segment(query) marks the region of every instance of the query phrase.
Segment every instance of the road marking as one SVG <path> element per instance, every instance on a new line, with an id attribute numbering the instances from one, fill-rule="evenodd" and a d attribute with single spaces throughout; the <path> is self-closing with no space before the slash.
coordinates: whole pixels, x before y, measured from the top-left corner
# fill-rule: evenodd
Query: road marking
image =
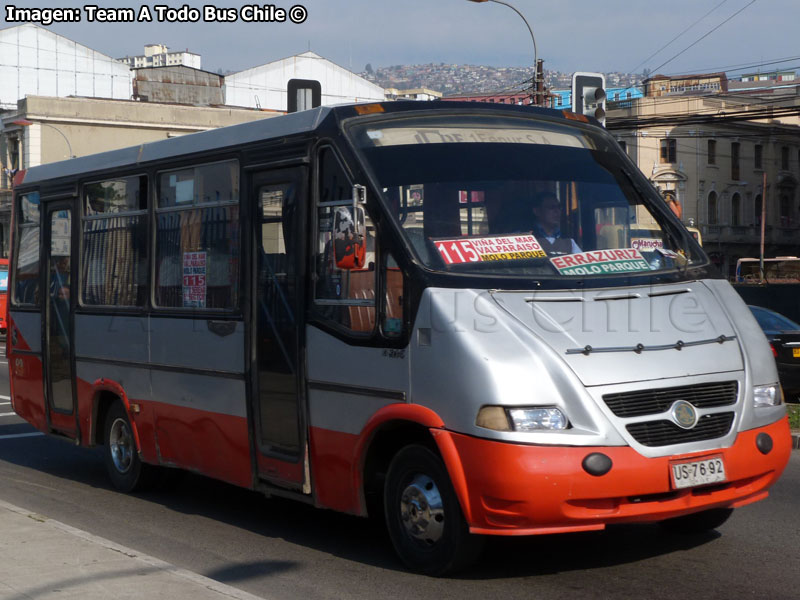
<path id="1" fill-rule="evenodd" d="M 10 413 L 0 413 L 0 417 L 15 416 L 16 416 L 16 413 L 12 412 Z"/>
<path id="2" fill-rule="evenodd" d="M 0 440 L 7 439 L 25 438 L 28 437 L 44 436 L 45 434 L 41 432 L 32 432 L 34 433 L 12 434 L 4 435 L 0 435 Z"/>
<path id="3" fill-rule="evenodd" d="M 10 400 L 11 399 L 10 396 L 2 395 L 0 395 L 0 399 L 6 400 Z"/>
<path id="4" fill-rule="evenodd" d="M 9 402 L 0 402 L 0 406 L 5 405 L 11 405 L 11 403 Z"/>

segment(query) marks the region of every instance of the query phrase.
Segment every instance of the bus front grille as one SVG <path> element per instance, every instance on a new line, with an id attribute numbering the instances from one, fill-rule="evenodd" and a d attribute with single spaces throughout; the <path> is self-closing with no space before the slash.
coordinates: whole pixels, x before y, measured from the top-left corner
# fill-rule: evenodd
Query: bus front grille
<path id="1" fill-rule="evenodd" d="M 603 395 L 603 399 L 606 404 L 617 417 L 628 418 L 663 413 L 670 409 L 673 403 L 679 400 L 687 401 L 697 408 L 712 408 L 736 404 L 738 392 L 738 383 L 733 381 L 656 389 L 641 390 Z"/>
<path id="2" fill-rule="evenodd" d="M 626 425 L 628 431 L 638 443 L 650 447 L 655 447 L 709 440 L 722 437 L 729 433 L 736 413 L 730 412 L 703 415 L 692 429 L 684 429 L 669 420 L 648 421 Z"/>

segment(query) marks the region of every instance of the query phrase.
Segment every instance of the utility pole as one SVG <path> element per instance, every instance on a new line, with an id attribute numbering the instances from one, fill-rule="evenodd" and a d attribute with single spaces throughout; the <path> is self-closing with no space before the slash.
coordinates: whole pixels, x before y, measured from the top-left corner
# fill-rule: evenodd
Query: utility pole
<path id="1" fill-rule="evenodd" d="M 501 4 L 513 10 L 524 22 L 530 34 L 533 44 L 534 56 L 534 60 L 533 64 L 534 68 L 533 78 L 531 88 L 531 100 L 534 105 L 538 105 L 540 96 L 538 86 L 541 79 L 538 75 L 541 61 L 538 58 L 538 50 L 533 30 L 530 24 L 523 14 L 523 13 L 511 4 L 502 0 L 468 0 L 477 3 L 494 2 L 492 3 Z"/>
<path id="2" fill-rule="evenodd" d="M 545 100 L 544 87 L 543 59 L 537 59 L 535 71 L 534 84 L 533 86 L 534 94 L 533 104 L 537 106 L 542 106 L 546 104 Z"/>

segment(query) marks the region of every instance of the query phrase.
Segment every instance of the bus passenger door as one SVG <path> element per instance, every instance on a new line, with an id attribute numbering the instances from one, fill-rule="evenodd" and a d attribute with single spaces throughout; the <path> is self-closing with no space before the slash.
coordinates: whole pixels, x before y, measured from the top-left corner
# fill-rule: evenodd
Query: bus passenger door
<path id="1" fill-rule="evenodd" d="M 73 436 L 77 431 L 73 390 L 73 362 L 71 308 L 72 236 L 72 208 L 62 203 L 48 206 L 45 223 L 47 239 L 45 246 L 46 283 L 45 294 L 45 317 L 43 347 L 45 354 L 45 394 L 51 429 Z"/>
<path id="2" fill-rule="evenodd" d="M 302 350 L 303 346 L 304 294 L 303 276 L 306 247 L 304 227 L 307 201 L 307 167 L 297 167 L 256 173 L 252 181 L 253 196 L 256 200 L 255 227 L 255 276 L 253 280 L 254 336 L 253 416 L 258 477 L 271 483 L 308 492 L 305 409 Z"/>

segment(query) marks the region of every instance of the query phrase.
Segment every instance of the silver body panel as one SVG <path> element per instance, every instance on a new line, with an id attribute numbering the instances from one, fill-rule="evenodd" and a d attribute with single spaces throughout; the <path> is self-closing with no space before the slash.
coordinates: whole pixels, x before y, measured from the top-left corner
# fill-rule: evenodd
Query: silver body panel
<path id="1" fill-rule="evenodd" d="M 75 352 L 78 378 L 90 383 L 102 378 L 118 382 L 131 400 L 154 401 L 162 404 L 245 418 L 247 414 L 244 354 L 244 323 L 227 321 L 223 337 L 209 329 L 208 320 L 165 317 L 96 315 L 76 314 Z"/>
<path id="2" fill-rule="evenodd" d="M 775 384 L 779 379 L 765 338 L 746 306 L 727 282 L 714 280 L 649 287 L 586 291 L 512 292 L 460 289 L 429 289 L 425 290 L 407 351 L 392 359 L 378 348 L 354 348 L 313 328 L 308 329 L 309 380 L 408 392 L 407 401 L 430 408 L 440 416 L 448 429 L 477 437 L 529 444 L 580 446 L 631 446 L 644 456 L 655 457 L 733 446 L 738 432 L 766 425 L 783 418 L 785 407 L 753 408 L 753 385 Z M 626 425 L 656 418 L 670 419 L 669 413 L 625 419 L 615 416 L 602 399 L 605 394 L 717 383 L 735 381 L 739 391 L 730 407 L 697 408 L 698 417 L 733 411 L 733 424 L 726 435 L 709 440 L 652 447 L 639 444 L 626 429 Z M 474 423 L 480 407 L 488 405 L 515 406 L 558 406 L 569 417 L 570 429 L 558 432 L 500 432 L 479 427 Z M 390 401 L 311 389 L 309 396 L 311 425 L 357 434 L 373 412 Z M 635 352 L 631 348 L 640 343 L 647 347 L 674 344 L 678 341 L 706 341 L 696 346 Z M 618 350 L 587 354 L 567 354 L 567 350 L 588 345 Z M 726 335 L 724 343 L 713 340 Z"/>
<path id="3" fill-rule="evenodd" d="M 687 346 L 679 350 L 646 350 L 647 348 L 668 346 L 679 342 L 690 343 L 716 339 L 722 336 L 733 337 L 735 333 L 730 321 L 709 289 L 699 281 L 685 284 L 653 288 L 616 289 L 571 293 L 496 293 L 492 295 L 498 304 L 556 351 L 586 386 L 593 386 L 679 377 L 703 373 L 739 371 L 744 367 L 739 344 L 729 342 Z M 639 343 L 646 349 L 640 352 L 629 350 L 597 352 L 602 349 L 635 348 Z M 596 352 L 566 354 L 569 349 L 578 350 L 591 346 Z"/>
<path id="4" fill-rule="evenodd" d="M 306 327 L 308 378 L 309 382 L 308 397 L 310 426 L 355 435 L 361 433 L 368 420 L 381 408 L 399 401 L 388 396 L 403 396 L 408 399 L 410 374 L 408 352 L 395 353 L 379 348 L 350 346 L 315 327 Z M 343 388 L 351 386 L 354 391 L 321 389 L 314 384 L 334 384 Z"/>

